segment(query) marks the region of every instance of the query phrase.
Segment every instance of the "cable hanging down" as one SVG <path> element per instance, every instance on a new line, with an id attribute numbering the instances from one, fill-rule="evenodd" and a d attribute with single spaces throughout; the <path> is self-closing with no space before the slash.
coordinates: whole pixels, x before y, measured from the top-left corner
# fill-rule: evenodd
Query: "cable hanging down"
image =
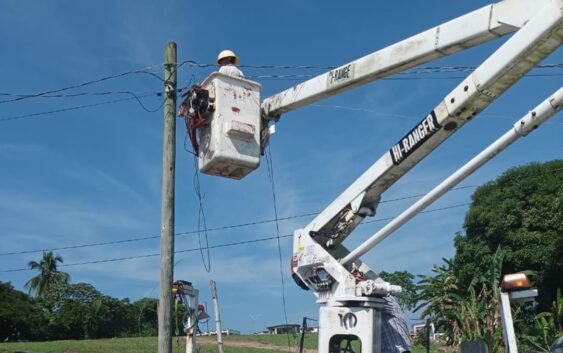
<path id="1" fill-rule="evenodd" d="M 282 301 L 284 317 L 286 326 L 288 325 L 287 310 L 286 306 L 285 289 L 284 275 L 283 268 L 283 260 L 281 246 L 279 226 L 278 220 L 277 201 L 275 188 L 274 175 L 273 163 L 271 151 L 271 145 L 268 145 L 267 150 L 266 158 L 268 175 L 271 187 L 275 219 L 276 233 L 278 252 L 279 260 L 280 274 L 282 290 Z M 291 351 L 291 343 L 288 331 L 287 333 L 288 353 Z"/>

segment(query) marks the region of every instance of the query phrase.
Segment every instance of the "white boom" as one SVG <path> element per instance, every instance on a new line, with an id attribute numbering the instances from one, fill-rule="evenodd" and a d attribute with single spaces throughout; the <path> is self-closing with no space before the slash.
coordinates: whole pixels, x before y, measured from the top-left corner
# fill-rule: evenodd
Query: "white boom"
<path id="1" fill-rule="evenodd" d="M 366 216 L 373 215 L 381 194 L 403 175 L 464 124 L 481 111 L 544 58 L 560 46 L 563 36 L 562 14 L 563 0 L 554 0 L 546 3 L 540 10 L 536 10 L 531 19 L 482 64 L 455 88 L 418 124 L 381 157 L 303 230 L 306 234 L 314 234 L 316 241 L 329 251 L 344 240 Z"/>
<path id="2" fill-rule="evenodd" d="M 436 59 L 500 37 L 506 34 L 516 31 L 525 25 L 533 15 L 548 4 L 550 0 L 505 0 L 498 3 L 488 5 L 465 15 L 435 27 L 356 60 L 283 91 L 264 100 L 262 106 L 265 117 L 277 117 L 282 114 L 322 99 L 361 85 L 405 70 Z M 559 12 L 556 2 L 553 8 L 554 12 Z"/>
<path id="3" fill-rule="evenodd" d="M 333 70 L 266 99 L 262 104 L 263 118 L 278 119 L 281 114 L 323 98 L 420 64 L 446 54 L 452 53 L 512 31 L 517 32 L 455 88 L 425 117 L 381 157 L 333 202 L 304 228 L 295 231 L 292 270 L 299 285 L 312 290 L 321 304 L 320 316 L 319 353 L 339 353 L 343 343 L 350 347 L 351 340 L 361 340 L 361 353 L 380 353 L 382 296 L 399 292 L 400 288 L 382 280 L 358 258 L 460 181 L 513 142 L 545 121 L 561 108 L 562 93 L 561 89 L 552 97 L 516 123 L 513 129 L 376 234 L 351 253 L 341 243 L 368 216 L 373 216 L 382 193 L 464 124 L 480 112 L 542 60 L 561 46 L 563 38 L 563 0 L 536 1 L 532 0 L 510 0 L 488 6 Z"/>
<path id="4" fill-rule="evenodd" d="M 518 139 L 525 136 L 540 125 L 549 119 L 563 107 L 563 87 L 554 93 L 554 94 L 528 113 L 514 124 L 513 128 L 508 131 L 501 137 L 436 187 L 389 223 L 339 262 L 344 265 L 346 265 L 357 259 L 375 246 L 393 232 L 408 221 L 417 214 L 454 187 L 491 159 Z"/>

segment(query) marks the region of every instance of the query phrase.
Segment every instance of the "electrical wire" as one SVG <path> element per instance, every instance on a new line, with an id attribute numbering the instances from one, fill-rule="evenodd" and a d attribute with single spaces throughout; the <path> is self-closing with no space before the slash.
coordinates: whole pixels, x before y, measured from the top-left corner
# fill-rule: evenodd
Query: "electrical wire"
<path id="1" fill-rule="evenodd" d="M 466 206 L 471 205 L 471 203 L 460 203 L 462 204 L 457 204 L 429 210 L 427 210 L 419 212 L 420 213 L 429 213 L 447 210 Z M 397 215 L 389 217 L 364 222 L 361 224 L 367 224 L 396 219 L 395 218 L 399 216 Z"/>
<path id="2" fill-rule="evenodd" d="M 364 112 L 372 114 L 377 116 L 388 117 L 395 117 L 408 120 L 419 121 L 420 117 L 398 114 L 389 113 L 377 111 L 365 108 L 354 107 L 338 105 L 316 104 L 311 104 L 308 106 L 319 108 L 339 109 L 343 110 Z M 489 119 L 514 119 L 514 116 L 490 115 L 485 114 L 483 115 L 479 115 L 479 117 Z M 551 121 L 544 124 L 563 124 L 561 123 Z"/>
<path id="3" fill-rule="evenodd" d="M 153 93 L 150 94 L 139 96 L 132 94 L 132 97 L 90 104 L 70 107 L 47 111 L 14 116 L 4 117 L 0 117 L 0 123 L 3 122 L 28 118 L 42 116 L 57 113 L 65 112 L 94 107 L 118 103 L 132 100 L 136 100 L 145 111 L 150 112 L 156 112 L 162 107 L 163 103 L 157 108 L 153 110 L 147 109 L 143 104 L 140 99 L 150 96 L 157 96 Z"/>
<path id="4" fill-rule="evenodd" d="M 160 253 L 154 253 L 150 254 L 137 255 L 117 258 L 104 259 L 72 263 L 62 264 L 58 267 L 70 267 L 83 265 L 104 263 L 124 261 L 138 259 L 160 256 Z M 210 246 L 207 248 L 214 249 L 255 243 L 291 237 L 293 236 L 293 234 L 278 235 L 273 236 L 243 241 Z M 463 203 L 439 208 L 422 211 L 419 213 L 429 213 L 447 210 L 466 206 L 471 203 Z M 19 269 L 0 270 L 0 273 L 18 272 L 25 271 L 31 271 L 31 268 L 17 268 Z M 200 247 L 174 251 L 174 254 L 192 252 L 200 250 Z M 398 216 L 393 217 L 383 218 L 371 221 L 363 222 L 362 224 L 374 223 L 393 219 Z"/>
<path id="5" fill-rule="evenodd" d="M 46 252 L 51 251 L 70 250 L 75 249 L 120 244 L 148 240 L 160 238 L 160 235 L 153 236 L 149 236 L 132 238 L 114 241 L 93 243 L 80 244 L 69 246 L 29 250 L 15 251 L 0 253 L 0 256 L 7 256 Z M 232 229 L 276 222 L 276 218 L 258 221 L 217 227 L 207 229 L 208 232 Z M 394 202 L 421 197 L 427 194 L 416 194 L 387 200 L 381 200 L 379 204 Z M 282 221 L 319 215 L 319 211 L 309 213 L 277 218 L 278 221 Z M 445 210 L 452 208 L 465 206 L 467 203 L 457 205 L 449 206 L 437 209 L 426 210 L 419 213 L 427 213 Z M 394 219 L 397 215 L 392 217 L 382 218 L 362 222 L 360 225 L 373 223 L 390 220 Z M 199 230 L 189 230 L 191 231 L 178 232 L 173 235 L 177 236 L 188 235 L 193 234 L 197 234 Z M 468 189 L 477 187 L 477 185 L 468 185 L 453 188 L 449 191 Z M 563 170 L 563 168 L 556 168 L 550 172 L 557 172 Z"/>
<path id="6" fill-rule="evenodd" d="M 155 109 L 149 109 L 144 105 L 140 99 L 151 95 L 138 95 L 130 91 L 100 92 L 83 92 L 74 94 L 62 95 L 53 95 L 56 93 L 78 88 L 132 74 L 148 74 L 157 78 L 164 83 L 168 81 L 159 76 L 146 70 L 156 66 L 151 66 L 144 69 L 130 71 L 114 75 L 104 77 L 79 84 L 58 89 L 32 94 L 17 94 L 2 92 L 0 95 L 16 97 L 6 100 L 0 101 L 0 104 L 38 97 L 55 98 L 85 96 L 90 95 L 95 96 L 100 95 L 125 94 L 132 95 L 132 97 L 110 101 L 34 113 L 0 118 L 0 122 L 34 117 L 75 110 L 122 102 L 128 100 L 135 99 L 144 110 L 148 112 L 155 112 L 161 109 L 163 103 Z M 450 72 L 471 71 L 476 68 L 472 66 L 450 67 L 418 67 L 414 68 L 410 71 L 402 72 L 397 74 L 417 74 L 441 72 Z M 240 65 L 241 67 L 265 69 L 331 69 L 336 67 L 328 66 L 286 65 Z M 299 80 L 314 77 L 314 75 L 258 75 L 256 76 L 247 76 L 247 78 L 264 79 Z M 462 79 L 466 77 L 451 76 L 449 77 L 388 77 L 382 79 L 384 80 L 457 79 Z M 186 64 L 198 67 L 208 67 L 215 66 L 215 64 L 200 64 L 192 60 L 186 60 L 177 65 L 176 71 Z M 536 66 L 538 69 L 549 68 L 563 68 L 563 64 L 545 64 Z M 524 77 L 535 77 L 562 76 L 563 74 L 529 74 Z M 182 87 L 176 91 L 181 92 L 188 87 Z M 155 95 L 162 96 L 161 92 Z"/>
<path id="7" fill-rule="evenodd" d="M 136 93 L 128 91 L 104 91 L 102 92 L 83 92 L 75 93 L 57 94 L 43 95 L 39 98 L 70 98 L 86 96 L 102 96 L 111 95 L 132 94 L 141 95 L 146 94 L 150 94 L 154 92 L 147 92 L 149 91 L 141 92 L 136 92 Z M 25 97 L 29 96 L 28 94 L 14 93 L 0 92 L 0 96 L 19 97 Z"/>
<path id="8" fill-rule="evenodd" d="M 299 80 L 316 77 L 318 75 L 250 75 L 244 77 L 252 79 L 273 80 Z M 385 77 L 378 80 L 391 81 L 399 81 L 422 80 L 454 80 L 465 79 L 467 76 L 454 76 L 440 77 L 434 76 L 420 77 L 416 77 Z M 522 77 L 554 77 L 563 76 L 563 74 L 527 74 Z M 396 73 L 399 74 L 410 74 L 408 73 Z"/>
<path id="9" fill-rule="evenodd" d="M 62 264 L 58 267 L 67 267 L 113 262 L 123 261 L 146 258 L 160 256 L 160 253 L 154 253 L 150 254 L 137 255 L 117 258 L 104 259 L 72 263 Z M 277 235 L 261 238 L 243 241 L 209 246 L 209 249 L 225 248 L 226 247 L 236 246 L 272 240 L 276 240 L 293 236 L 293 234 Z M 447 210 L 466 206 L 471 204 L 469 203 L 464 203 L 433 209 L 422 211 L 419 213 L 429 213 Z M 31 271 L 31 268 L 19 268 L 17 269 L 0 270 L 0 273 L 18 272 L 25 271 Z M 371 221 L 364 222 L 360 225 L 390 220 L 396 218 L 397 216 L 378 219 Z M 187 249 L 174 251 L 174 254 L 191 252 L 195 251 L 199 251 L 201 247 Z"/>
<path id="10" fill-rule="evenodd" d="M 285 290 L 285 286 L 282 254 L 280 236 L 279 224 L 278 220 L 277 201 L 275 187 L 274 175 L 273 162 L 271 151 L 271 144 L 268 144 L 266 158 L 268 175 L 271 187 L 275 220 L 277 242 L 279 259 L 280 276 L 281 280 L 282 292 L 282 300 L 284 317 L 286 326 L 288 325 L 287 310 L 286 305 Z M 291 349 L 291 342 L 289 334 L 289 330 L 287 333 L 288 353 L 290 353 Z"/>
<path id="11" fill-rule="evenodd" d="M 106 95 L 111 94 L 132 93 L 130 92 L 86 92 L 74 94 L 54 95 L 52 94 L 79 88 L 106 81 L 134 74 L 144 74 L 152 76 L 162 82 L 166 82 L 167 80 L 148 70 L 163 66 L 165 64 L 159 64 L 136 70 L 129 71 L 107 76 L 77 84 L 43 92 L 28 94 L 20 94 L 1 92 L 0 96 L 7 96 L 12 98 L 4 100 L 0 100 L 0 104 L 41 97 L 50 98 L 73 97 L 87 95 Z M 439 73 L 466 72 L 475 70 L 476 66 L 432 66 L 426 67 L 422 66 L 413 68 L 407 71 L 396 73 L 401 75 L 416 74 Z M 336 66 L 296 65 L 250 65 L 238 65 L 242 68 L 265 69 L 308 69 L 331 70 L 337 68 Z M 247 76 L 248 78 L 267 79 L 300 79 L 313 77 L 313 75 L 257 75 L 255 76 Z M 205 68 L 214 67 L 217 64 L 199 63 L 193 60 L 185 60 L 176 65 L 176 71 L 186 64 L 193 67 Z M 548 64 L 537 65 L 535 69 L 554 69 L 563 68 L 563 64 L 558 63 Z M 432 79 L 456 79 L 464 77 L 450 77 L 440 78 L 436 77 Z M 386 79 L 419 79 L 412 77 L 410 78 L 383 78 Z M 528 75 L 526 76 L 560 76 L 559 75 Z"/>
<path id="12" fill-rule="evenodd" d="M 151 66 L 143 69 L 129 71 L 113 75 L 111 75 L 74 85 L 68 86 L 61 88 L 42 92 L 33 94 L 25 95 L 5 100 L 0 100 L 0 104 L 12 102 L 19 101 L 26 99 L 35 98 L 65 91 L 84 87 L 90 85 L 134 74 L 144 74 L 149 75 L 156 78 L 164 83 L 165 80 L 159 76 L 147 70 L 155 66 Z"/>
<path id="13" fill-rule="evenodd" d="M 147 254 L 124 257 L 97 260 L 62 264 L 57 267 L 69 267 L 93 264 L 107 263 L 114 262 L 145 258 L 154 257 L 160 256 L 160 253 L 150 253 L 152 254 Z M 277 236 L 273 236 L 269 237 L 243 241 L 209 246 L 209 249 L 213 249 L 220 248 L 243 245 L 254 243 L 262 242 L 277 239 Z M 200 250 L 200 247 L 174 251 L 174 254 L 192 252 Z M 28 268 L 19 268 L 21 269 L 2 270 L 0 273 L 13 272 L 18 272 L 32 270 Z M 286 235 L 280 236 L 280 238 L 284 238 L 293 236 L 291 233 Z"/>
<path id="14" fill-rule="evenodd" d="M 151 254 L 138 255 L 106 259 L 70 263 L 58 265 L 60 267 L 67 267 L 87 265 L 131 260 L 160 256 L 160 252 Z M 216 249 L 262 242 L 270 240 L 279 240 L 283 238 L 288 238 L 293 236 L 293 234 L 289 234 L 281 235 L 277 234 L 274 236 L 242 241 L 209 246 L 207 248 L 212 249 Z M 460 204 L 423 211 L 419 213 L 428 213 L 448 210 L 450 209 L 457 208 L 469 205 L 471 203 L 464 203 Z M 31 268 L 15 268 L 17 269 L 0 270 L 0 273 L 31 271 Z M 200 251 L 201 247 L 173 251 L 177 254 L 196 251 Z M 361 223 L 364 224 L 385 221 L 396 218 L 394 217 L 382 218 L 375 220 Z"/>
<path id="15" fill-rule="evenodd" d="M 40 249 L 30 250 L 16 251 L 0 253 L 0 256 L 18 255 L 25 254 L 36 253 L 84 248 L 127 243 L 155 239 L 160 238 L 160 235 L 139 237 L 113 241 L 105 242 L 91 243 L 60 247 Z M 276 222 L 276 219 L 268 219 L 259 221 L 236 224 L 212 228 L 207 228 L 207 232 L 218 231 L 264 224 Z M 311 212 L 313 213 L 308 213 L 284 217 L 278 217 L 277 222 L 282 221 L 319 215 L 319 212 Z M 380 204 L 393 202 L 416 198 L 424 196 L 426 194 L 417 194 L 415 195 L 405 196 L 403 197 L 380 201 Z M 189 230 L 191 231 L 178 232 L 173 235 L 180 236 L 193 234 L 197 234 L 199 230 Z M 451 189 L 450 191 L 459 190 L 478 187 L 475 185 L 469 185 L 467 186 L 462 186 Z M 387 219 L 378 219 L 370 222 L 376 222 Z"/>
<path id="16" fill-rule="evenodd" d="M 194 188 L 198 201 L 197 233 L 200 252 L 201 257 L 203 265 L 207 273 L 210 273 L 211 269 L 211 259 L 210 254 L 206 220 L 205 215 L 203 204 L 203 198 L 201 194 L 201 189 L 199 175 L 198 161 L 198 157 L 194 154 L 193 158 L 194 162 L 194 179 L 193 177 Z M 205 259 L 202 246 L 201 233 L 201 223 L 203 223 L 203 233 L 204 233 L 207 252 L 207 264 Z"/>
<path id="17" fill-rule="evenodd" d="M 237 65 L 241 68 L 264 69 L 309 69 L 332 70 L 340 66 L 328 66 L 306 65 L 262 65 L 243 64 Z M 471 71 L 477 68 L 474 66 L 446 66 L 442 67 L 438 66 L 430 66 L 426 67 L 417 67 L 410 69 L 416 73 L 439 72 L 450 72 Z M 193 60 L 186 60 L 181 62 L 180 66 L 186 64 L 189 66 L 203 68 L 215 67 L 218 65 L 214 63 L 199 63 Z M 563 68 L 563 64 L 557 63 L 553 64 L 547 64 L 537 65 L 536 68 Z"/>

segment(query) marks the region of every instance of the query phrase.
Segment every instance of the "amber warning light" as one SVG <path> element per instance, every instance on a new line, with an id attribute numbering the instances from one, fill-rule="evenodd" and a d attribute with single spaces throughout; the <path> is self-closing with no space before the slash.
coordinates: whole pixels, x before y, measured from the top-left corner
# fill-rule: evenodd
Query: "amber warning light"
<path id="1" fill-rule="evenodd" d="M 523 273 L 517 273 L 515 274 L 509 274 L 504 276 L 501 286 L 502 290 L 508 292 L 523 290 L 531 288 L 531 283 L 527 276 Z"/>

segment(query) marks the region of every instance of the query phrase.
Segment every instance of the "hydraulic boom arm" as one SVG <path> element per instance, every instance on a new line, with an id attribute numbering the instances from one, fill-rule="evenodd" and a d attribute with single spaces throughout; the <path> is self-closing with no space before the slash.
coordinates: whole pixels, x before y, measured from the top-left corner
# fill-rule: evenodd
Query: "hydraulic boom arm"
<path id="1" fill-rule="evenodd" d="M 337 260 L 348 256 L 348 251 L 340 244 L 365 217 L 374 215 L 381 194 L 459 128 L 484 109 L 506 90 L 548 55 L 560 47 L 563 37 L 562 13 L 563 0 L 552 0 L 543 2 L 529 1 L 521 0 L 501 2 L 484 8 L 344 66 L 349 68 L 348 75 L 339 68 L 265 100 L 262 105 L 264 113 L 271 116 L 290 110 L 315 100 L 437 57 L 435 53 L 452 52 L 461 47 L 485 41 L 493 32 L 476 25 L 469 30 L 472 34 L 468 37 L 461 24 L 467 25 L 488 13 L 493 22 L 486 21 L 489 27 L 494 23 L 503 22 L 495 30 L 514 28 L 514 20 L 518 18 L 522 27 L 472 73 L 455 88 L 426 116 L 308 225 L 295 233 L 293 268 L 299 277 L 307 286 L 314 289 L 321 301 L 336 300 L 354 300 L 349 297 L 364 294 L 385 294 L 395 289 L 383 284 L 379 287 L 358 292 L 354 284 L 358 278 L 369 278 L 375 276 L 368 267 L 355 258 L 347 257 L 345 263 L 352 266 L 345 269 Z M 407 43 L 415 44 L 417 38 L 426 38 L 430 33 L 439 34 L 433 46 L 421 44 L 420 48 L 425 47 L 424 54 L 414 49 L 409 51 Z M 446 34 L 439 28 L 449 28 L 447 45 L 439 46 Z M 497 20 L 501 14 L 512 20 L 507 22 Z M 401 47 L 402 60 L 393 54 Z M 522 12 L 525 9 L 530 10 L 526 18 Z M 320 85 L 324 85 L 324 89 L 318 89 Z M 425 44 L 429 39 L 420 41 Z M 456 30 L 460 35 L 455 37 Z"/>

